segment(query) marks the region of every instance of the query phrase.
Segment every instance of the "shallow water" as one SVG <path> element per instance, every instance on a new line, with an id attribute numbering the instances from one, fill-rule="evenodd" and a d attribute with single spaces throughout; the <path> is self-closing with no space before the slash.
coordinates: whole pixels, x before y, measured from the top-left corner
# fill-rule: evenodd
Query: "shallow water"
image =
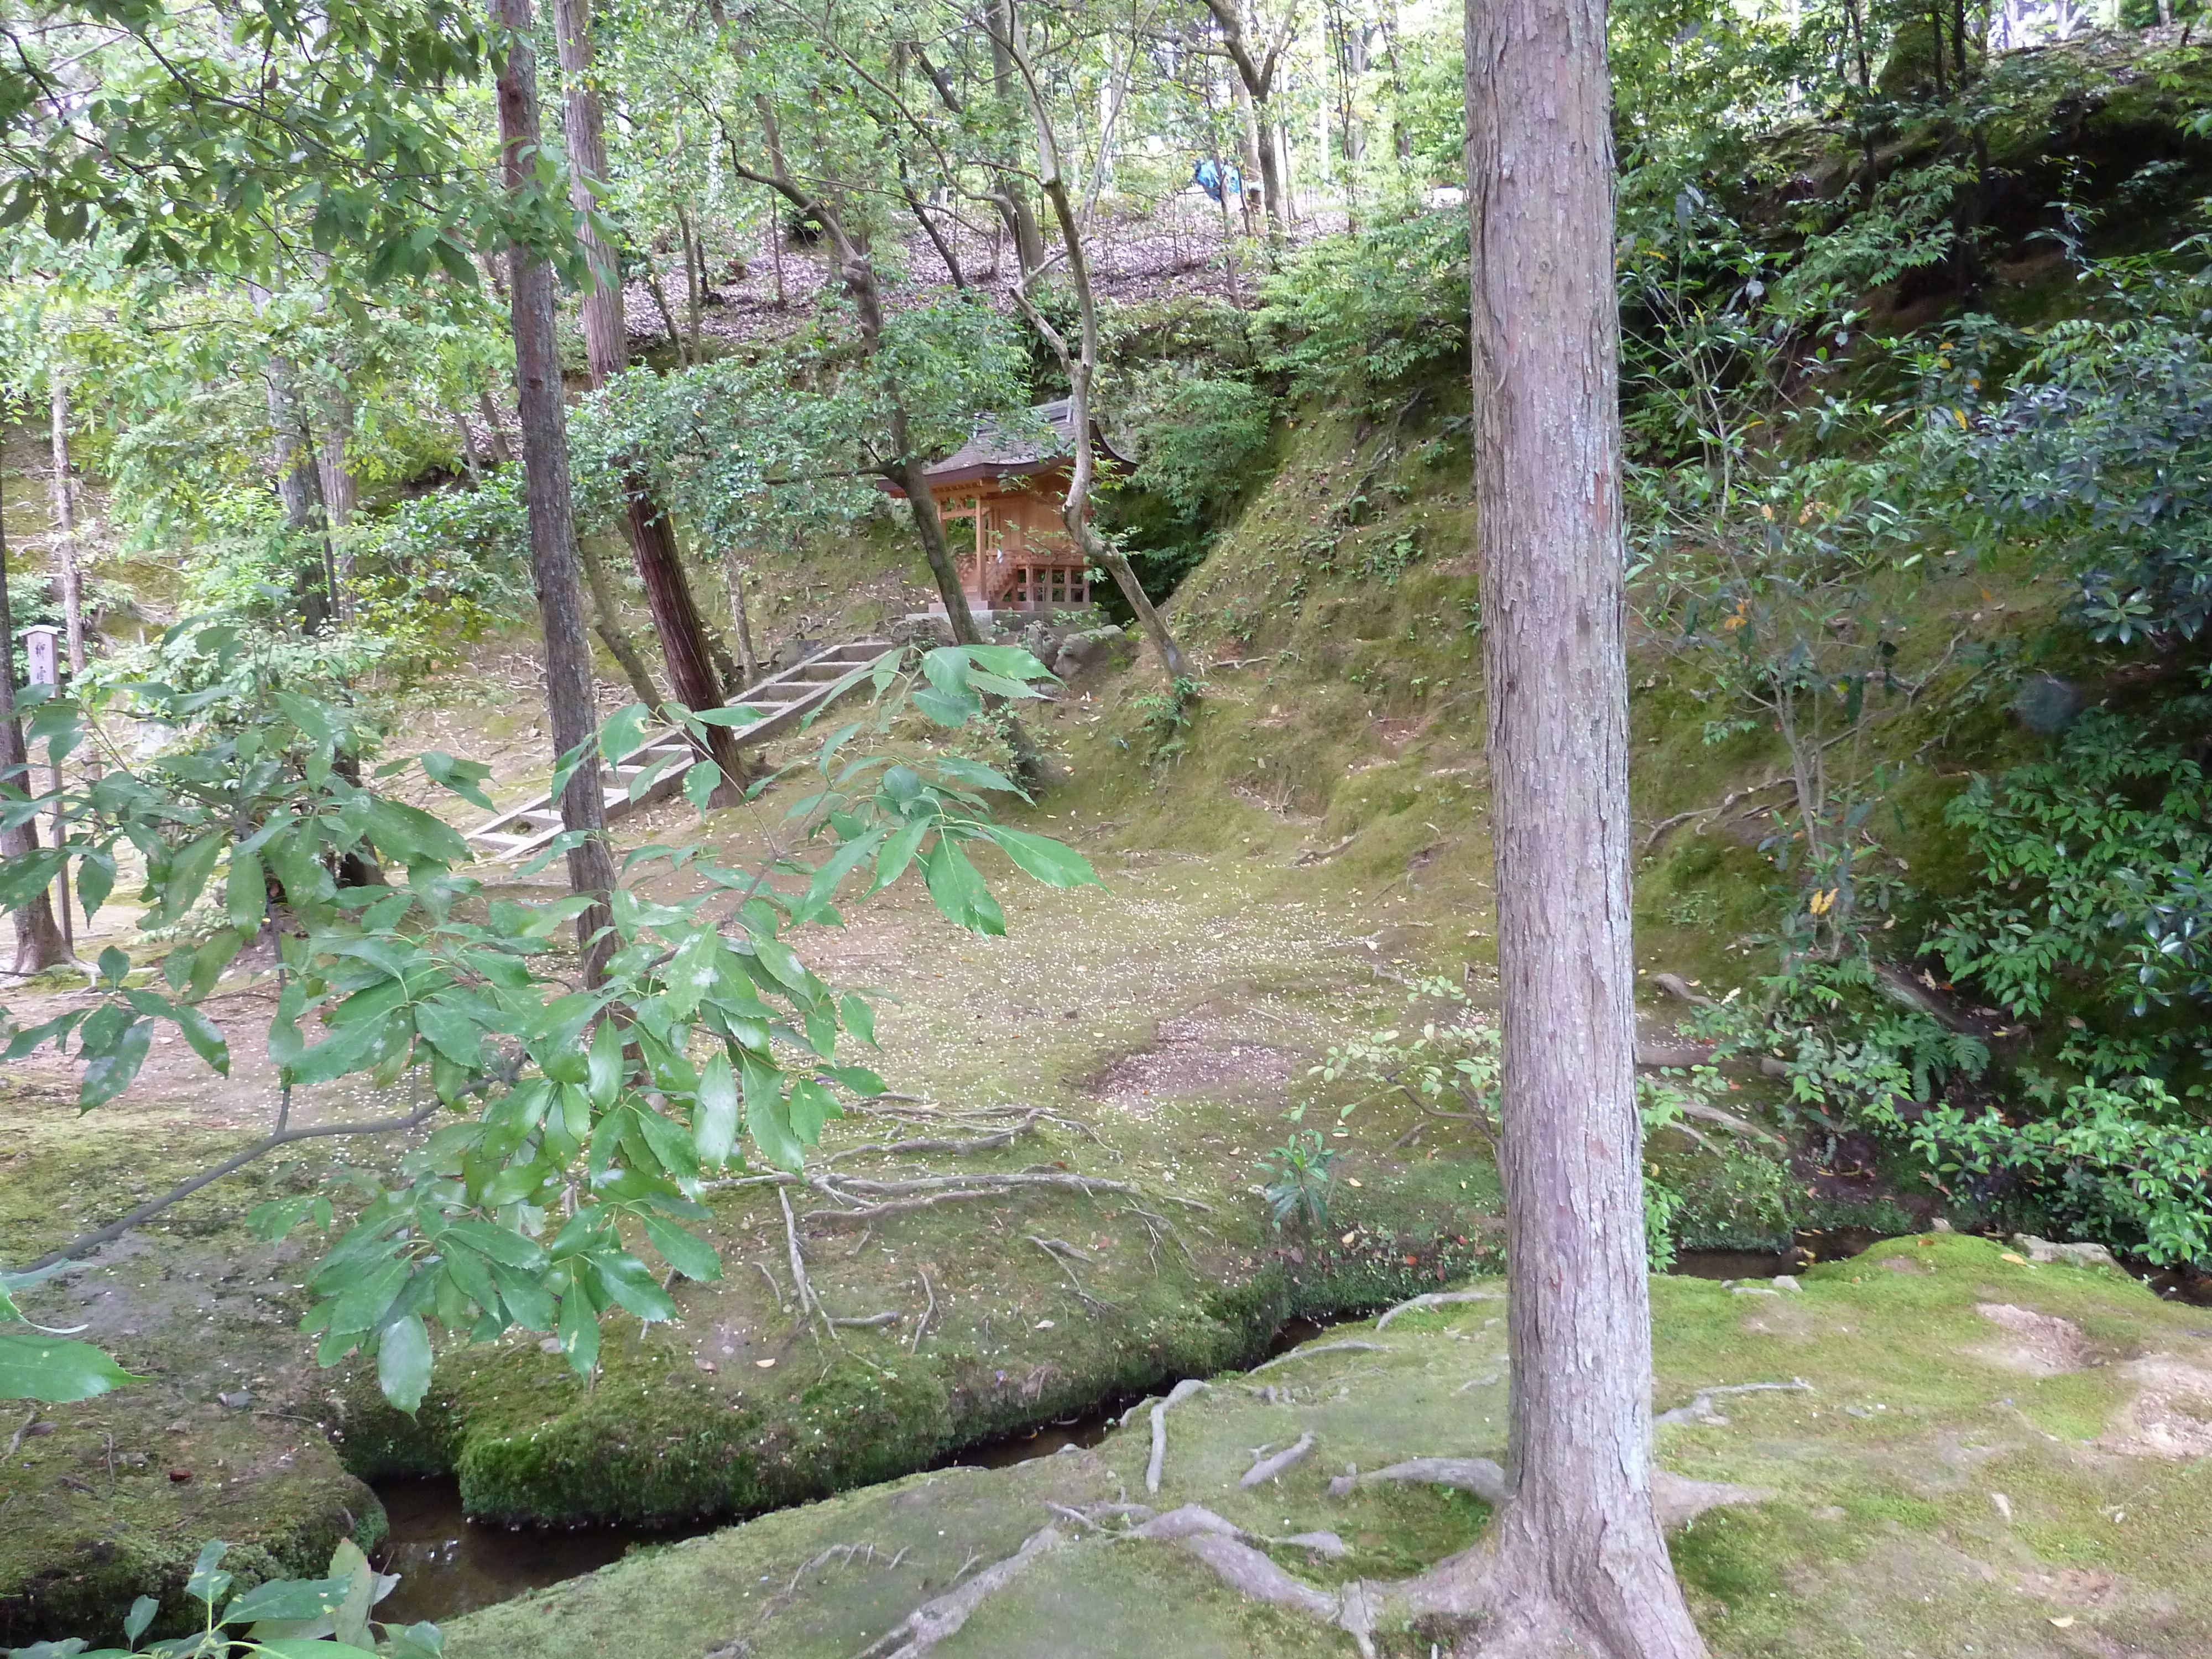
<path id="1" fill-rule="evenodd" d="M 391 1532 L 375 1557 L 380 1571 L 400 1575 L 400 1583 L 375 1611 L 379 1621 L 403 1626 L 423 1620 L 440 1621 L 580 1575 L 618 1559 L 634 1545 L 665 1543 L 711 1529 L 711 1522 L 684 1528 L 596 1527 L 566 1529 L 500 1527 L 469 1520 L 462 1510 L 459 1483 L 452 1478 L 392 1480 L 374 1484 L 391 1522 Z"/>

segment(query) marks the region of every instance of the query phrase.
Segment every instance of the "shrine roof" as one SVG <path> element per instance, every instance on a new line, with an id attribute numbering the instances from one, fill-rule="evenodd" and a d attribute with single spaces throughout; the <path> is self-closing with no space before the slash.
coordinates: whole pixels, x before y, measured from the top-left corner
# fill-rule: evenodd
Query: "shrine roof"
<path id="1" fill-rule="evenodd" d="M 932 489 L 997 477 L 1026 477 L 1066 465 L 1072 458 L 1074 449 L 1072 399 L 1064 398 L 1032 407 L 1027 421 L 1008 426 L 990 416 L 980 417 L 968 442 L 947 458 L 931 465 L 925 471 Z M 1109 445 L 1096 419 L 1090 423 L 1093 453 L 1125 467 L 1129 463 Z M 904 494 L 894 486 L 888 486 L 893 495 Z"/>

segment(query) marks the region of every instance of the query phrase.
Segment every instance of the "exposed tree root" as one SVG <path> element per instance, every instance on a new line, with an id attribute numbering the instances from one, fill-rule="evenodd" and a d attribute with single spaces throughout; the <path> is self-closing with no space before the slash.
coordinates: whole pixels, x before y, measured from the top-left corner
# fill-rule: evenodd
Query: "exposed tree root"
<path id="1" fill-rule="evenodd" d="M 1493 1291 L 1462 1291 L 1424 1293 L 1392 1307 L 1377 1319 L 1375 1328 L 1379 1333 L 1398 1316 L 1407 1313 L 1427 1310 L 1437 1307 L 1483 1301 L 1503 1301 L 1503 1292 Z"/>
<path id="2" fill-rule="evenodd" d="M 854 1656 L 858 1659 L 921 1659 L 939 1643 L 962 1628 L 983 1600 L 1026 1571 L 1042 1555 L 1069 1541 L 1055 1523 L 1048 1525 L 1025 1540 L 1016 1554 L 990 1565 L 945 1594 L 921 1605 L 889 1632 Z"/>
<path id="3" fill-rule="evenodd" d="M 806 1576 L 833 1563 L 842 1565 L 859 1559 L 872 1563 L 880 1558 L 873 1544 L 840 1544 L 830 1547 L 797 1568 L 781 1591 L 763 1603 L 750 1620 L 750 1630 L 757 1633 L 792 1603 Z M 702 1659 L 751 1659 L 753 1650 L 748 1637 L 740 1635 L 726 1644 L 707 1650 Z M 886 1570 L 896 1570 L 909 1551 L 904 1546 L 887 1560 Z"/>
<path id="4" fill-rule="evenodd" d="M 1785 1382 L 1758 1382 L 1729 1385 L 1717 1385 L 1697 1390 L 1689 1402 L 1654 1416 L 1653 1427 L 1692 1423 L 1724 1426 L 1729 1419 L 1713 1410 L 1712 1400 L 1722 1395 L 1772 1391 L 1813 1391 L 1812 1385 L 1800 1377 Z"/>
<path id="5" fill-rule="evenodd" d="M 1315 1443 L 1314 1434 L 1307 1430 L 1292 1446 L 1272 1455 L 1261 1457 L 1241 1479 L 1240 1486 L 1247 1489 L 1274 1478 L 1303 1461 L 1311 1450 Z"/>
<path id="6" fill-rule="evenodd" d="M 925 1270 L 919 1275 L 927 1299 L 927 1304 L 912 1334 L 908 1346 L 910 1352 L 918 1352 L 919 1345 L 937 1310 L 933 1291 Z"/>
<path id="7" fill-rule="evenodd" d="M 1073 1269 L 1069 1258 L 1087 1262 L 1092 1259 L 1075 1247 L 1061 1240 L 1043 1238 L 1034 1235 L 1024 1235 L 1025 1240 L 1045 1252 L 1062 1271 L 1080 1301 L 1094 1312 L 1109 1311 L 1112 1305 L 1091 1293 L 1082 1283 Z"/>
<path id="8" fill-rule="evenodd" d="M 1158 1490 L 1167 1445 L 1165 1414 L 1170 1407 L 1211 1385 L 1199 1379 L 1185 1379 L 1177 1382 L 1165 1399 L 1152 1407 L 1151 1411 L 1152 1443 L 1146 1474 L 1146 1492 L 1155 1492 Z"/>
<path id="9" fill-rule="evenodd" d="M 1254 1375 L 1279 1364 L 1339 1352 L 1389 1352 L 1389 1346 L 1353 1339 L 1319 1344 L 1283 1353 L 1251 1368 L 1246 1374 Z"/>
<path id="10" fill-rule="evenodd" d="M 1472 1493 L 1494 1506 L 1503 1504 L 1507 1492 L 1506 1477 L 1500 1464 L 1486 1458 L 1425 1457 L 1409 1460 L 1363 1474 L 1352 1474 L 1332 1479 L 1328 1490 L 1332 1498 L 1346 1497 L 1358 1487 L 1379 1483 L 1425 1484 L 1441 1486 Z"/>

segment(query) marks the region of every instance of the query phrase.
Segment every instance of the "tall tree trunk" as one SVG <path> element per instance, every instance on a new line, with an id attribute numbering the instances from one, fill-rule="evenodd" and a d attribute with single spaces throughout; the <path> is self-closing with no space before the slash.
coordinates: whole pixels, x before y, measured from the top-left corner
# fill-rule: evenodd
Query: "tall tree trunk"
<path id="1" fill-rule="evenodd" d="M 343 391 L 333 387 L 324 393 L 317 467 L 325 522 L 325 532 L 333 555 L 334 599 L 340 624 L 351 624 L 356 609 L 353 592 L 353 552 L 344 532 L 359 507 L 356 482 L 346 462 L 346 445 L 355 421 L 353 400 Z"/>
<path id="2" fill-rule="evenodd" d="M 627 470 L 624 530 L 647 599 L 676 699 L 691 710 L 720 708 L 727 699 L 667 513 L 653 498 L 641 464 Z M 607 166 L 599 96 L 590 77 L 592 56 L 590 0 L 556 0 L 569 154 L 575 173 L 571 195 L 580 206 L 590 201 L 592 184 L 606 179 Z M 627 367 L 627 323 L 613 251 L 595 236 L 586 244 L 596 281 L 584 301 L 586 337 L 592 385 L 599 389 Z M 724 775 L 716 798 L 720 805 L 733 805 L 743 789 L 744 760 L 733 732 L 710 726 L 706 752 Z M 697 358 L 700 271 L 688 220 L 680 217 L 692 301 L 691 356 Z M 641 669 L 623 660 L 634 684 L 649 684 Z M 612 613 L 602 605 L 603 622 L 612 623 Z"/>
<path id="3" fill-rule="evenodd" d="M 4 511 L 0 511 L 0 782 L 33 794 L 39 793 L 32 781 L 23 731 L 15 706 L 14 632 L 7 583 Z M 13 971 L 19 975 L 33 974 L 60 964 L 70 959 L 46 889 L 11 911 L 15 942 Z M 39 845 L 35 821 L 27 821 L 0 831 L 0 858 L 14 860 L 35 850 Z"/>
<path id="4" fill-rule="evenodd" d="M 64 617 L 67 653 L 72 682 L 82 675 L 86 665 L 82 609 L 82 571 L 78 556 L 76 521 L 69 440 L 69 397 L 66 371 L 58 363 L 50 369 L 50 429 L 52 475 L 51 489 L 55 527 L 55 558 Z"/>
<path id="5" fill-rule="evenodd" d="M 1610 111 L 1603 0 L 1466 0 L 1466 43 L 1478 555 L 1483 598 L 1503 1030 L 1502 1172 L 1506 1194 L 1510 1387 L 1508 1499 L 1495 1524 L 1492 1626 L 1485 1640 L 1519 1630 L 1531 1651 L 1578 1650 L 1610 1659 L 1694 1659 L 1705 1650 L 1673 1572 L 1651 1500 L 1650 1322 L 1634 1076 L 1626 750 L 1627 714 Z"/>
<path id="6" fill-rule="evenodd" d="M 1002 110 L 1015 121 L 1024 102 L 1023 90 L 1017 80 L 1008 47 L 1016 25 L 1015 0 L 988 0 L 994 93 Z M 1045 257 L 1043 240 L 1036 212 L 1026 187 L 1019 182 L 1008 181 L 1000 209 L 1013 243 L 1020 274 L 1025 276 L 1042 270 Z"/>
<path id="7" fill-rule="evenodd" d="M 598 898 L 576 920 L 586 984 L 598 985 L 613 947 L 608 898 L 617 882 L 606 836 L 601 764 L 594 749 L 597 723 L 589 649 L 585 634 L 551 269 L 545 257 L 518 243 L 509 252 L 509 285 L 533 574 L 544 640 L 548 705 L 556 757 L 584 751 L 560 797 L 563 829 L 583 836 L 567 853 L 572 891 Z M 526 189 L 540 139 L 536 71 L 530 43 L 532 0 L 494 0 L 494 17 L 507 37 L 496 72 L 495 96 L 506 187 L 517 197 Z"/>

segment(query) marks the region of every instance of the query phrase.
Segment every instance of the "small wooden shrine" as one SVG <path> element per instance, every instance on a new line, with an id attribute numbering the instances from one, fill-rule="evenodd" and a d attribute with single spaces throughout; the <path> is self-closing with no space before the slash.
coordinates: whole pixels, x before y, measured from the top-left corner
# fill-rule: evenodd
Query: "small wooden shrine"
<path id="1" fill-rule="evenodd" d="M 1071 400 L 1063 398 L 1033 408 L 1031 422 L 1015 433 L 986 422 L 959 451 L 927 468 L 926 474 L 959 568 L 969 605 L 973 611 L 1048 612 L 1091 604 L 1085 559 L 1067 534 L 1060 514 L 1075 451 Z M 1089 437 L 1094 456 L 1124 466 L 1127 464 L 1107 445 L 1094 420 Z"/>

